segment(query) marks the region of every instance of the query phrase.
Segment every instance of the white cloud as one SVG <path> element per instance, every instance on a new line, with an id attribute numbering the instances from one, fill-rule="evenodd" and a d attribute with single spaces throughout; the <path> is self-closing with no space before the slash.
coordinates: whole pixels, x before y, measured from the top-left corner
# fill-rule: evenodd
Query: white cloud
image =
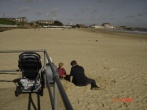
<path id="1" fill-rule="evenodd" d="M 27 2 L 40 2 L 44 0 L 42 0 L 24 0 Z"/>
<path id="2" fill-rule="evenodd" d="M 15 1 L 19 1 L 32 2 L 41 2 L 45 0 L 13 0 Z"/>
<path id="3" fill-rule="evenodd" d="M 51 18 L 56 20 L 59 12 L 59 9 L 57 8 L 55 8 L 50 11 L 51 12 L 46 13 L 47 18 L 48 17 L 52 17 Z"/>
<path id="4" fill-rule="evenodd" d="M 19 10 L 20 13 L 25 12 L 27 12 L 31 9 L 28 7 L 21 7 Z"/>
<path id="5" fill-rule="evenodd" d="M 102 3 L 111 2 L 120 1 L 118 0 L 93 0 L 96 1 L 98 3 Z"/>
<path id="6" fill-rule="evenodd" d="M 38 11 L 35 13 L 39 16 L 43 15 L 43 12 L 42 11 Z"/>

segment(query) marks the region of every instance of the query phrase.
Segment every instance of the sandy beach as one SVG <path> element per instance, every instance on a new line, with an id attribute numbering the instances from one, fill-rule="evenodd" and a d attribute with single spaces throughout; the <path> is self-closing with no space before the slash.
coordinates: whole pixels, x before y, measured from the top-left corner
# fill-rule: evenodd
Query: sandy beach
<path id="1" fill-rule="evenodd" d="M 147 34 L 135 34 L 118 32 L 102 31 L 90 29 L 39 29 L 15 29 L 2 32 L 0 32 L 0 50 L 27 50 L 46 49 L 56 66 L 60 62 L 64 62 L 64 67 L 69 75 L 70 71 L 70 63 L 72 60 L 76 60 L 78 64 L 85 68 L 85 73 L 88 77 L 96 80 L 97 85 L 103 89 L 101 90 L 90 90 L 90 85 L 83 87 L 78 87 L 67 81 L 63 80 L 61 81 L 74 110 L 147 110 Z M 28 94 L 23 94 L 18 97 L 15 97 L 14 93 L 16 85 L 11 81 L 16 78 L 21 77 L 21 74 L 17 73 L 18 74 L 0 74 L 0 110 L 27 110 L 28 98 Z M 0 70 L 9 69 L 17 69 L 18 61 L 18 54 L 0 54 Z M 46 89 L 43 97 L 41 97 L 41 110 L 50 110 L 49 96 Z M 59 105 L 63 106 L 61 101 Z M 125 99 L 132 99 L 129 101 Z M 59 108 L 59 110 L 65 110 L 60 108 Z"/>

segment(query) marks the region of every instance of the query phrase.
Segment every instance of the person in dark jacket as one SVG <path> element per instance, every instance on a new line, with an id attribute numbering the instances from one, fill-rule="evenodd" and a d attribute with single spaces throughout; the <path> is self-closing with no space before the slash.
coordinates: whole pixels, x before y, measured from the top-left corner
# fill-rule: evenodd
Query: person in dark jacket
<path id="1" fill-rule="evenodd" d="M 72 62 L 71 60 L 71 64 L 72 68 L 71 66 L 70 77 L 70 82 L 74 83 L 76 86 L 86 86 L 87 84 L 91 84 L 91 90 L 97 90 L 101 88 L 99 87 L 98 87 L 94 79 L 91 79 L 86 76 L 84 72 L 84 69 L 81 65 L 80 67 L 74 59 Z"/>

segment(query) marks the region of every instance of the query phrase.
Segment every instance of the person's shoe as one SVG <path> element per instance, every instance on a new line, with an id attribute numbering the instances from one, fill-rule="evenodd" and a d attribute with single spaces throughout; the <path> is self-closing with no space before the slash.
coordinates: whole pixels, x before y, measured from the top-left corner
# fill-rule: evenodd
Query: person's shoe
<path id="1" fill-rule="evenodd" d="M 91 90 L 101 90 L 101 88 L 97 86 L 93 86 L 92 88 L 91 86 Z"/>

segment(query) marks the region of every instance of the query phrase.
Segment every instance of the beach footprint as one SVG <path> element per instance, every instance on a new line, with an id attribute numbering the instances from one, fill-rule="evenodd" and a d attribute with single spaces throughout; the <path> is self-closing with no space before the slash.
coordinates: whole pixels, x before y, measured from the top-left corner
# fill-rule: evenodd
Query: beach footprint
<path id="1" fill-rule="evenodd" d="M 106 90 L 107 88 L 112 86 L 117 83 L 116 80 L 108 78 L 104 78 L 100 76 L 97 78 L 96 77 L 96 81 L 99 86 L 100 86 L 101 90 Z"/>

